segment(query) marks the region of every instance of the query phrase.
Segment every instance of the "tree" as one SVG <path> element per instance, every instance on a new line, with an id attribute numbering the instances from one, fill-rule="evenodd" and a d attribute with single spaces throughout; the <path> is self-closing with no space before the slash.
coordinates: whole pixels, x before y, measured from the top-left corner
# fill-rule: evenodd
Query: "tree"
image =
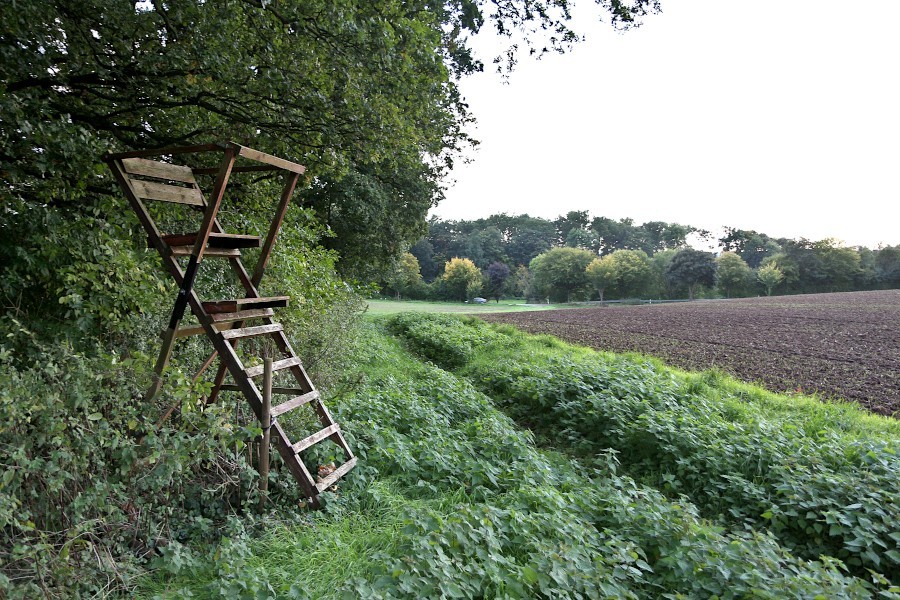
<path id="1" fill-rule="evenodd" d="M 556 236 L 556 231 L 552 222 L 534 219 L 524 227 L 511 232 L 507 245 L 506 252 L 512 264 L 523 266 L 529 265 L 533 258 L 553 247 Z"/>
<path id="2" fill-rule="evenodd" d="M 515 273 L 507 280 L 508 286 L 513 295 L 520 297 L 527 297 L 529 291 L 532 287 L 532 277 L 531 273 L 527 267 L 523 265 L 519 265 L 516 269 Z"/>
<path id="3" fill-rule="evenodd" d="M 501 231 L 495 227 L 486 227 L 472 233 L 467 237 L 465 255 L 471 259 L 479 268 L 483 269 L 494 262 L 505 262 L 506 258 L 503 247 L 503 240 Z"/>
<path id="4" fill-rule="evenodd" d="M 777 285 L 782 285 L 788 288 L 796 284 L 800 278 L 800 267 L 797 260 L 793 254 L 778 253 L 763 259 L 760 267 L 766 266 L 771 264 L 775 265 L 782 274 L 782 280 Z"/>
<path id="5" fill-rule="evenodd" d="M 616 266 L 610 254 L 603 257 L 593 259 L 586 268 L 586 273 L 589 283 L 597 290 L 601 303 L 604 299 L 604 294 L 606 290 L 612 288 L 616 283 L 617 279 Z"/>
<path id="6" fill-rule="evenodd" d="M 616 280 L 616 289 L 622 298 L 642 296 L 649 288 L 653 279 L 653 269 L 648 255 L 643 250 L 618 250 L 610 255 L 615 268 Z"/>
<path id="7" fill-rule="evenodd" d="M 854 282 L 859 275 L 861 259 L 859 253 L 851 248 L 842 247 L 839 242 L 833 239 L 826 239 L 813 243 L 813 252 L 818 256 L 821 263 L 824 275 L 823 287 L 825 291 L 847 291 L 851 290 Z"/>
<path id="8" fill-rule="evenodd" d="M 666 277 L 666 272 L 670 263 L 677 253 L 677 250 L 665 250 L 655 253 L 651 258 L 651 266 L 653 271 L 652 292 L 657 294 L 661 297 L 673 298 L 673 289 L 671 284 Z"/>
<path id="9" fill-rule="evenodd" d="M 584 296 L 588 290 L 586 267 L 594 259 L 594 254 L 587 250 L 572 248 L 555 248 L 538 256 L 531 261 L 530 268 L 533 278 L 533 286 L 539 294 L 549 296 L 552 300 L 569 302 L 575 297 Z"/>
<path id="10" fill-rule="evenodd" d="M 885 287 L 900 287 L 900 245 L 896 246 L 889 246 L 879 249 L 875 257 L 875 272 L 878 283 Z"/>
<path id="11" fill-rule="evenodd" d="M 777 242 L 765 234 L 754 231 L 725 227 L 725 235 L 718 240 L 724 251 L 736 252 L 752 269 L 758 268 L 764 259 L 779 252 L 781 248 Z"/>
<path id="12" fill-rule="evenodd" d="M 385 282 L 395 293 L 398 300 L 400 299 L 402 293 L 418 284 L 422 281 L 418 261 L 415 256 L 408 252 L 404 252 L 399 258 L 395 260 L 391 268 L 384 277 Z"/>
<path id="13" fill-rule="evenodd" d="M 765 286 L 766 290 L 767 296 L 771 296 L 772 291 L 774 287 L 784 280 L 784 274 L 778 267 L 774 261 L 763 265 L 757 270 L 757 279 Z"/>
<path id="14" fill-rule="evenodd" d="M 727 298 L 736 295 L 742 294 L 752 279 L 753 274 L 752 270 L 742 258 L 733 252 L 723 252 L 716 260 L 717 284 Z"/>
<path id="15" fill-rule="evenodd" d="M 441 265 L 434 260 L 434 249 L 427 237 L 421 239 L 412 246 L 409 251 L 417 258 L 420 266 L 420 272 L 423 278 L 429 282 L 439 275 Z"/>
<path id="16" fill-rule="evenodd" d="M 510 269 L 506 264 L 499 262 L 494 262 L 488 266 L 486 274 L 487 276 L 487 293 L 488 298 L 494 298 L 498 302 L 504 291 L 506 282 L 510 274 Z"/>
<path id="17" fill-rule="evenodd" d="M 585 229 L 577 229 L 573 228 L 568 233 L 565 239 L 565 246 L 575 248 L 582 248 L 596 253 L 599 246 L 599 240 L 593 231 Z"/>
<path id="18" fill-rule="evenodd" d="M 480 290 L 481 284 L 481 272 L 470 259 L 454 257 L 445 264 L 444 271 L 442 278 L 444 284 L 452 297 L 464 301 L 473 296 Z"/>
<path id="19" fill-rule="evenodd" d="M 554 222 L 557 232 L 557 245 L 565 245 L 572 230 L 587 230 L 589 223 L 589 216 L 588 211 L 570 211 L 564 216 L 559 216 Z"/>
<path id="20" fill-rule="evenodd" d="M 715 283 L 716 265 L 713 254 L 689 248 L 680 251 L 674 256 L 666 271 L 666 277 L 672 285 L 678 287 L 683 286 L 687 288 L 689 299 L 693 300 L 697 289 L 701 286 L 713 286 Z"/>
<path id="21" fill-rule="evenodd" d="M 365 281 L 375 279 L 379 273 L 391 268 L 401 251 L 426 233 L 425 217 L 437 193 L 436 184 L 423 170 L 424 166 L 395 164 L 392 169 L 382 165 L 359 165 L 352 171 L 340 177 L 329 175 L 316 178 L 310 187 L 300 191 L 298 200 L 315 211 L 317 217 L 334 235 L 324 237 L 321 243 L 324 247 L 338 251 L 340 258 L 339 269 L 345 278 Z"/>

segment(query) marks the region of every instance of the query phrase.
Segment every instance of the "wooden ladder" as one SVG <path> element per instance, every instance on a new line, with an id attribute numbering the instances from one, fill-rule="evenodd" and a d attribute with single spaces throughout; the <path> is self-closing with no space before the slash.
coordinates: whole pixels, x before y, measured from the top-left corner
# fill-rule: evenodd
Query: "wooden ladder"
<path id="1" fill-rule="evenodd" d="M 287 296 L 261 297 L 258 288 L 299 177 L 306 169 L 301 165 L 236 144 L 229 143 L 109 154 L 104 157 L 147 233 L 149 245 L 158 250 L 164 264 L 180 287 L 154 370 L 153 381 L 145 396 L 148 401 L 158 393 L 162 384 L 162 372 L 169 362 L 176 339 L 205 333 L 215 350 L 200 372 L 219 357 L 220 363 L 209 401 L 214 401 L 220 391 L 237 391 L 244 395 L 259 420 L 262 413 L 262 394 L 254 380 L 263 373 L 263 366 L 245 367 L 236 351 L 240 340 L 264 335 L 272 340 L 283 358 L 274 361 L 273 370 L 285 370 L 292 374 L 296 385 L 273 388 L 273 393 L 287 398 L 272 407 L 270 423 L 262 423 L 263 428 L 271 427 L 277 450 L 313 507 L 317 507 L 319 494 L 332 486 L 355 466 L 357 460 L 289 342 L 282 325 L 273 320 L 275 309 L 286 306 L 289 300 Z M 284 187 L 266 238 L 225 233 L 217 217 L 232 172 L 282 171 L 285 177 Z M 227 300 L 202 301 L 193 287 L 197 272 L 204 258 L 222 258 L 228 261 L 245 291 L 245 297 Z M 197 232 L 162 235 L 144 201 L 159 201 L 179 204 L 202 213 L 202 221 Z M 344 462 L 323 478 L 315 478 L 301 458 L 301 452 L 324 440 L 332 440 L 344 453 Z M 277 418 L 305 406 L 311 407 L 323 429 L 298 440 L 292 440 Z M 218 153 L 221 159 L 218 167 L 196 168 L 150 159 L 200 153 Z M 253 273 L 248 273 L 241 261 L 241 248 L 262 248 Z M 216 176 L 210 199 L 205 198 L 195 178 L 199 174 Z M 180 327 L 187 306 L 198 320 L 199 326 Z M 253 161 L 252 165 L 238 164 L 238 159 Z M 229 373 L 234 383 L 224 383 Z M 188 261 L 184 269 L 178 260 Z"/>

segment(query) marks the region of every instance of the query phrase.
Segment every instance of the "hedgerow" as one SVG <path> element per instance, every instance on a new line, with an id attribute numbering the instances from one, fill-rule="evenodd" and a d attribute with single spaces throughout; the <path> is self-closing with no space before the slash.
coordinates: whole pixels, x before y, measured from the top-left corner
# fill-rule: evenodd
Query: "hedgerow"
<path id="1" fill-rule="evenodd" d="M 431 347 L 453 349 L 461 340 L 480 339 L 479 353 L 460 370 L 516 417 L 540 430 L 557 432 L 555 440 L 585 458 L 612 449 L 618 451 L 627 472 L 672 496 L 685 495 L 709 518 L 774 534 L 784 546 L 811 560 L 824 555 L 839 559 L 859 575 L 891 579 L 895 585 L 900 567 L 900 498 L 896 473 L 900 467 L 895 436 L 874 434 L 866 438 L 817 424 L 810 430 L 797 418 L 783 418 L 747 409 L 753 398 L 731 396 L 717 384 L 718 376 L 684 379 L 650 361 L 575 351 L 560 344 L 530 343 L 507 328 L 498 332 L 475 320 L 419 315 L 394 320 L 391 327 L 418 349 L 420 332 L 427 330 Z M 440 361 L 439 352 L 428 357 Z"/>
<path id="2" fill-rule="evenodd" d="M 161 392 L 151 403 L 144 400 L 159 339 L 177 290 L 171 280 L 164 277 L 155 252 L 150 253 L 134 215 L 123 210 L 119 199 L 85 200 L 79 211 L 11 204 L 0 220 L 0 230 L 9 240 L 0 253 L 8 261 L 0 271 L 0 435 L 0 598 L 87 597 L 129 593 L 148 568 L 166 572 L 208 562 L 203 547 L 227 536 L 233 546 L 213 561 L 223 573 L 236 568 L 259 524 L 254 514 L 258 476 L 252 465 L 248 444 L 261 431 L 242 398 L 226 393 L 211 407 L 199 401 L 211 384 L 193 381 L 193 373 L 213 349 L 204 339 L 179 340 Z M 351 373 L 343 361 L 353 343 L 361 302 L 334 272 L 335 254 L 314 246 L 321 232 L 306 211 L 291 209 L 279 242 L 291 255 L 291 261 L 279 254 L 269 266 L 274 279 L 295 301 L 280 316 L 294 328 L 290 336 L 318 380 L 338 384 Z M 297 519 L 297 483 L 279 468 L 275 452 L 269 494 L 281 520 Z M 240 211 L 219 213 L 222 219 L 239 231 L 265 231 L 272 216 L 257 203 L 247 202 Z M 197 280 L 203 298 L 230 297 L 228 264 L 209 262 Z M 170 408 L 173 416 L 162 423 Z"/>

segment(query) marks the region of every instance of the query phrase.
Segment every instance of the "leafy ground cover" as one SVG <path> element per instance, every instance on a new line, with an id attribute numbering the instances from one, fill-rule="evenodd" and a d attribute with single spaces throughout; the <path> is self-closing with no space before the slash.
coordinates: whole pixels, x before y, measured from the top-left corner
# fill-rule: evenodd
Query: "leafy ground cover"
<path id="1" fill-rule="evenodd" d="M 900 338 L 895 330 L 900 318 L 900 290 L 806 295 L 625 307 L 614 310 L 585 309 L 535 314 L 485 315 L 488 321 L 509 323 L 529 332 L 550 334 L 571 342 L 613 352 L 639 352 L 658 357 L 672 365 L 694 371 L 716 367 L 745 381 L 760 382 L 771 390 L 806 393 L 855 401 L 872 411 L 890 416 L 900 409 Z"/>
<path id="2" fill-rule="evenodd" d="M 704 517 L 692 500 L 653 485 L 650 476 L 632 477 L 626 454 L 596 446 L 596 452 L 575 452 L 575 441 L 588 438 L 572 428 L 558 452 L 538 446 L 532 434 L 497 408 L 497 403 L 519 416 L 497 392 L 478 365 L 507 353 L 508 362 L 525 359 L 523 351 L 534 346 L 586 360 L 584 353 L 541 338 L 534 343 L 510 329 L 498 331 L 478 321 L 435 315 L 405 315 L 367 324 L 362 386 L 352 393 L 329 401 L 362 460 L 336 493 L 328 495 L 325 512 L 299 515 L 294 523 L 272 515 L 261 534 L 236 544 L 232 538 L 210 546 L 180 547 L 181 561 L 165 560 L 139 590 L 144 597 L 325 597 L 410 598 L 435 597 L 488 598 L 681 597 L 841 598 L 898 597 L 879 572 L 850 575 L 835 558 L 801 559 L 770 531 Z M 848 436 L 895 436 L 896 428 L 850 410 L 843 421 Z M 535 420 L 557 418 L 549 407 L 527 410 Z M 758 392 L 772 414 L 786 413 L 768 395 Z M 451 358 L 455 373 L 441 368 L 445 354 Z M 663 380 L 669 371 L 654 364 Z M 636 385 L 634 379 L 624 379 L 622 387 Z M 400 338 L 388 336 L 387 326 Z"/>
<path id="3" fill-rule="evenodd" d="M 685 495 L 704 516 L 729 527 L 746 527 L 771 534 L 798 555 L 812 559 L 825 555 L 841 559 L 858 576 L 874 571 L 896 579 L 900 568 L 900 519 L 897 451 L 900 429 L 897 421 L 870 416 L 853 406 L 795 401 L 730 381 L 715 372 L 697 375 L 676 374 L 654 361 L 577 350 L 548 338 L 537 344 L 512 329 L 494 330 L 475 320 L 452 322 L 425 315 L 402 315 L 392 319 L 392 327 L 416 352 L 465 376 L 517 418 L 587 460 L 612 449 L 618 452 L 626 473 L 674 497 Z"/>

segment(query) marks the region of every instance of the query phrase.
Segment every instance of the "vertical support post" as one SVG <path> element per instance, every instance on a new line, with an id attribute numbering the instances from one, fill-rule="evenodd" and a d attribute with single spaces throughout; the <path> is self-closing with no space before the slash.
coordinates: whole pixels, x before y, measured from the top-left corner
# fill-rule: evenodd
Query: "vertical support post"
<path id="1" fill-rule="evenodd" d="M 264 358 L 263 386 L 261 418 L 263 433 L 259 454 L 260 494 L 260 504 L 259 508 L 262 512 L 267 501 L 269 466 L 269 451 L 271 432 L 271 410 L 273 367 L 273 361 L 271 357 Z"/>

